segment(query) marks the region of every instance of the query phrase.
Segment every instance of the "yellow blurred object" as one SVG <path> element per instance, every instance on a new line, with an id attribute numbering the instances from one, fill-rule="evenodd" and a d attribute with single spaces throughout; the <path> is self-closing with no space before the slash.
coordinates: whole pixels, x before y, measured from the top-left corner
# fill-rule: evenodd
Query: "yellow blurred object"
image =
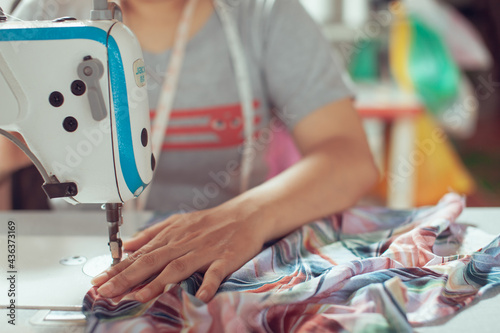
<path id="1" fill-rule="evenodd" d="M 398 11 L 393 11 L 396 19 L 391 28 L 390 41 L 389 45 L 390 61 L 391 70 L 393 75 L 402 88 L 409 91 L 415 91 L 409 71 L 408 60 L 410 58 L 412 34 L 410 23 L 404 10 L 401 4 Z"/>
<path id="2" fill-rule="evenodd" d="M 445 194 L 451 191 L 464 195 L 470 195 L 475 189 L 475 182 L 457 154 L 443 130 L 437 125 L 431 116 L 427 114 L 422 114 L 416 120 L 416 152 L 424 156 L 423 162 L 417 166 L 416 181 L 417 179 L 415 202 L 416 206 L 429 205 L 434 205 Z"/>
<path id="3" fill-rule="evenodd" d="M 393 175 L 390 177 L 415 177 L 414 182 L 414 201 L 413 206 L 421 206 L 434 205 L 442 196 L 451 191 L 464 195 L 471 195 L 475 190 L 475 182 L 457 154 L 443 130 L 436 124 L 431 115 L 424 113 L 414 118 L 416 128 L 414 149 L 408 154 L 408 158 L 400 161 L 402 169 L 406 171 L 410 170 L 407 174 L 401 175 Z M 373 194 L 378 197 L 387 198 L 387 176 L 390 171 L 386 170 Z M 385 141 L 389 144 L 396 138 L 389 138 Z"/>

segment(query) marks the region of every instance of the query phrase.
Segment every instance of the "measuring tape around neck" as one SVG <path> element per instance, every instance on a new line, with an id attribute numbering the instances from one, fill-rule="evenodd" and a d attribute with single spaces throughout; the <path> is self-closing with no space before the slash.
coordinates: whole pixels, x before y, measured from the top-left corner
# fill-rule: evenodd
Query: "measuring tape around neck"
<path id="1" fill-rule="evenodd" d="M 252 166 L 252 156 L 254 129 L 254 116 L 252 88 L 250 74 L 247 61 L 242 43 L 238 33 L 238 29 L 236 23 L 230 13 L 231 8 L 222 0 L 214 0 L 216 10 L 220 17 L 226 37 L 229 48 L 231 58 L 235 72 L 235 76 L 243 114 L 244 132 L 244 138 L 241 167 L 240 168 L 240 194 L 248 190 Z"/>

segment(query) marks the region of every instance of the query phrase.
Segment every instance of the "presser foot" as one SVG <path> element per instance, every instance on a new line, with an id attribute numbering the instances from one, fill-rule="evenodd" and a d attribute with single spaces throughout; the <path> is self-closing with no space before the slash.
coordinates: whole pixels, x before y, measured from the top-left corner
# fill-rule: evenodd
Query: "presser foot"
<path id="1" fill-rule="evenodd" d="M 111 255 L 113 259 L 112 266 L 116 265 L 121 261 L 122 257 L 122 241 L 119 232 L 119 228 L 123 222 L 121 208 L 122 210 L 122 204 L 121 203 L 117 204 L 106 204 L 106 215 L 108 224 L 109 242 L 108 244 L 110 249 Z"/>

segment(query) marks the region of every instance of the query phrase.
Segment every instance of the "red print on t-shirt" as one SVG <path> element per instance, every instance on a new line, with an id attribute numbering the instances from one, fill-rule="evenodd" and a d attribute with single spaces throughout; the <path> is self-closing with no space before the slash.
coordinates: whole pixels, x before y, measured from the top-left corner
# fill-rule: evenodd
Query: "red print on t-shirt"
<path id="1" fill-rule="evenodd" d="M 208 108 L 173 110 L 170 117 L 169 127 L 166 131 L 165 138 L 163 143 L 162 150 L 173 150 L 217 148 L 225 148 L 238 146 L 242 144 L 244 140 L 242 114 L 242 109 L 241 104 L 233 104 L 231 105 L 217 106 Z M 255 114 L 254 119 L 254 123 L 256 127 L 262 122 L 261 116 Z M 153 120 L 157 112 L 151 109 L 150 115 Z M 254 110 L 259 108 L 260 102 L 254 101 Z M 256 136 L 258 132 L 257 130 L 253 133 Z"/>

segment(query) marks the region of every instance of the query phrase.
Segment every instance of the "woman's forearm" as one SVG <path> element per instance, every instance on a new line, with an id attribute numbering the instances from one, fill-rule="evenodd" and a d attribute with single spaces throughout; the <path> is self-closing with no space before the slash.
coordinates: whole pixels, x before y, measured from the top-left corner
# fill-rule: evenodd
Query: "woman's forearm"
<path id="1" fill-rule="evenodd" d="M 267 241 L 283 236 L 304 224 L 313 220 L 348 208 L 356 203 L 376 182 L 378 176 L 370 153 L 366 145 L 350 138 L 339 137 L 329 140 L 316 147 L 293 166 L 276 177 L 228 202 L 229 205 L 237 205 L 252 210 L 252 220 L 262 228 L 266 229 Z"/>

